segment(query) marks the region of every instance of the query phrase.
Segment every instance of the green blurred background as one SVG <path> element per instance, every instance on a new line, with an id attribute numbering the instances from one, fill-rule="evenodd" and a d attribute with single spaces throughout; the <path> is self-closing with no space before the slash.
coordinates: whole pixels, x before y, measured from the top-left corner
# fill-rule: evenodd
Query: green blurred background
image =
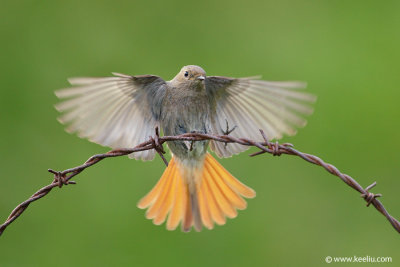
<path id="1" fill-rule="evenodd" d="M 400 58 L 400 1 L 219 1 L 2 1 L 0 12 L 1 100 L 0 179 L 0 217 L 3 222 L 14 207 L 52 179 L 46 170 L 50 168 L 60 170 L 79 165 L 92 154 L 104 152 L 108 149 L 66 133 L 56 120 L 57 114 L 53 107 L 57 100 L 52 91 L 67 86 L 66 78 L 73 76 L 104 76 L 113 71 L 131 74 L 157 74 L 167 79 L 172 78 L 184 64 L 196 64 L 202 66 L 208 74 L 240 77 L 261 74 L 265 80 L 305 80 L 318 99 L 307 127 L 300 130 L 298 135 L 282 140 L 295 144 L 299 150 L 315 154 L 357 179 L 363 187 L 378 181 L 372 192 L 383 194 L 382 202 L 395 217 L 400 218 L 399 140 Z M 371 207 L 367 208 L 357 193 L 321 168 L 291 156 L 274 157 L 267 155 L 249 159 L 247 153 L 219 161 L 237 177 L 257 191 L 257 198 L 248 201 L 248 209 L 222 227 L 185 234 L 179 231 L 169 232 L 162 226 L 153 225 L 136 206 L 137 201 L 150 190 L 163 172 L 164 166 L 160 159 L 145 163 L 123 158 L 109 159 L 79 175 L 76 179 L 78 184 L 56 189 L 48 196 L 30 206 L 24 214 L 8 228 L 0 239 L 0 266 L 107 266 L 111 265 L 162 266 L 314 266 L 325 265 L 325 256 L 392 256 L 394 265 L 400 266 L 399 236 L 383 216 Z"/>

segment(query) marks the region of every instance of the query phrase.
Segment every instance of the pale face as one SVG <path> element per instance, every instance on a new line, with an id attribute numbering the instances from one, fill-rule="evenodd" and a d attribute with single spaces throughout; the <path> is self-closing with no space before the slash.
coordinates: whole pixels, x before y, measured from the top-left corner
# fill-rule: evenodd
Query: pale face
<path id="1" fill-rule="evenodd" d="M 201 67 L 194 65 L 187 65 L 189 66 L 185 66 L 181 69 L 176 78 L 177 78 L 181 81 L 193 81 L 204 82 L 204 81 L 206 77 L 206 73 Z"/>

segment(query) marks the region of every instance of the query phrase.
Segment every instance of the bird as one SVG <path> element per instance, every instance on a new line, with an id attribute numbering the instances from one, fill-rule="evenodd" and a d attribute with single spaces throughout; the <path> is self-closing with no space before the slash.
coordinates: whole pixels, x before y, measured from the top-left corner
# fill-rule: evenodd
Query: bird
<path id="1" fill-rule="evenodd" d="M 147 140 L 154 132 L 155 127 L 160 127 L 165 135 L 173 136 L 188 133 L 196 133 L 225 135 L 229 134 L 234 137 L 246 137 L 253 140 L 262 141 L 258 129 L 263 129 L 269 140 L 277 140 L 286 135 L 295 135 L 298 128 L 306 125 L 305 117 L 313 112 L 312 103 L 317 99 L 314 95 L 300 90 L 307 86 L 303 81 L 266 81 L 256 77 L 235 78 L 220 76 L 208 76 L 202 67 L 194 65 L 183 66 L 173 80 L 167 81 L 156 75 L 130 75 L 115 73 L 110 77 L 87 77 L 68 79 L 72 87 L 55 91 L 56 96 L 62 101 L 54 106 L 61 114 L 58 119 L 62 124 L 66 124 L 66 131 L 104 146 L 115 148 L 130 148 Z M 215 225 L 224 225 L 228 219 L 238 216 L 238 211 L 247 208 L 246 199 L 254 198 L 256 194 L 254 190 L 241 182 L 222 166 L 211 154 L 209 150 L 220 158 L 230 157 L 248 149 L 250 147 L 235 143 L 224 143 L 211 140 L 204 140 L 191 143 L 187 141 L 168 141 L 167 145 L 172 155 L 170 162 L 157 183 L 136 205 L 141 209 L 147 209 L 145 217 L 157 225 L 165 223 L 168 230 L 175 230 L 180 224 L 182 232 L 189 232 L 193 227 L 197 232 L 204 228 L 213 229 Z M 131 153 L 128 157 L 145 161 L 152 160 L 155 155 L 154 149 Z"/>

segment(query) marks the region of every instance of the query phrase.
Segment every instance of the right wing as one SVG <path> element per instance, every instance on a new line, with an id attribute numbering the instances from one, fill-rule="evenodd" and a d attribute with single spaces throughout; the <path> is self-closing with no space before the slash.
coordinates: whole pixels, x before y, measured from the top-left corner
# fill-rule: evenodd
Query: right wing
<path id="1" fill-rule="evenodd" d="M 154 134 L 155 127 L 159 126 L 160 112 L 160 108 L 165 94 L 166 84 L 164 80 L 158 76 L 150 75 L 131 76 L 122 74 L 113 73 L 116 77 L 94 78 L 73 78 L 68 80 L 74 87 L 59 90 L 54 93 L 61 99 L 70 98 L 56 105 L 57 110 L 64 113 L 59 119 L 61 123 L 70 125 L 65 130 L 70 133 L 77 132 L 80 138 L 87 138 L 91 141 L 99 144 L 113 148 L 131 148 L 145 141 Z M 147 160 L 153 160 L 155 153 L 154 149 L 145 151 L 139 152 L 128 155 L 132 158 Z"/>

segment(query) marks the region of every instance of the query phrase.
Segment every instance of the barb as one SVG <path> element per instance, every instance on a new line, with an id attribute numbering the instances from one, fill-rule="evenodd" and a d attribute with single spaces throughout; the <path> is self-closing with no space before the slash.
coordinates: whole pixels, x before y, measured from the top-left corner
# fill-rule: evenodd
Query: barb
<path id="1" fill-rule="evenodd" d="M 195 133 L 189 133 L 176 136 L 166 136 L 160 137 L 158 127 L 156 127 L 155 136 L 131 149 L 118 149 L 112 150 L 104 154 L 95 155 L 89 158 L 86 162 L 79 166 L 61 171 L 47 170 L 55 175 L 52 183 L 40 189 L 28 199 L 17 206 L 11 213 L 7 219 L 0 227 L 0 236 L 5 229 L 23 213 L 30 204 L 45 196 L 55 187 L 62 187 L 63 185 L 76 184 L 71 179 L 86 169 L 96 164 L 106 158 L 122 156 L 141 151 L 155 149 L 158 153 L 166 165 L 169 165 L 163 155 L 165 152 L 163 148 L 163 143 L 170 141 L 189 141 L 193 142 L 207 140 L 212 140 L 225 143 L 235 143 L 247 146 L 254 146 L 261 150 L 249 156 L 255 156 L 267 153 L 277 156 L 284 154 L 297 156 L 310 163 L 321 166 L 330 173 L 338 177 L 349 186 L 360 193 L 362 198 L 366 201 L 368 207 L 371 204 L 383 215 L 387 218 L 395 230 L 400 234 L 400 222 L 388 213 L 384 206 L 377 198 L 383 196 L 380 194 L 375 194 L 368 191 L 376 185 L 376 181 L 364 189 L 357 181 L 350 176 L 342 173 L 333 165 L 325 162 L 317 156 L 301 152 L 293 148 L 293 145 L 288 143 L 280 144 L 278 142 L 272 143 L 268 140 L 264 132 L 260 130 L 261 135 L 265 142 L 259 142 L 243 138 L 238 138 L 228 135 L 219 135 Z"/>

